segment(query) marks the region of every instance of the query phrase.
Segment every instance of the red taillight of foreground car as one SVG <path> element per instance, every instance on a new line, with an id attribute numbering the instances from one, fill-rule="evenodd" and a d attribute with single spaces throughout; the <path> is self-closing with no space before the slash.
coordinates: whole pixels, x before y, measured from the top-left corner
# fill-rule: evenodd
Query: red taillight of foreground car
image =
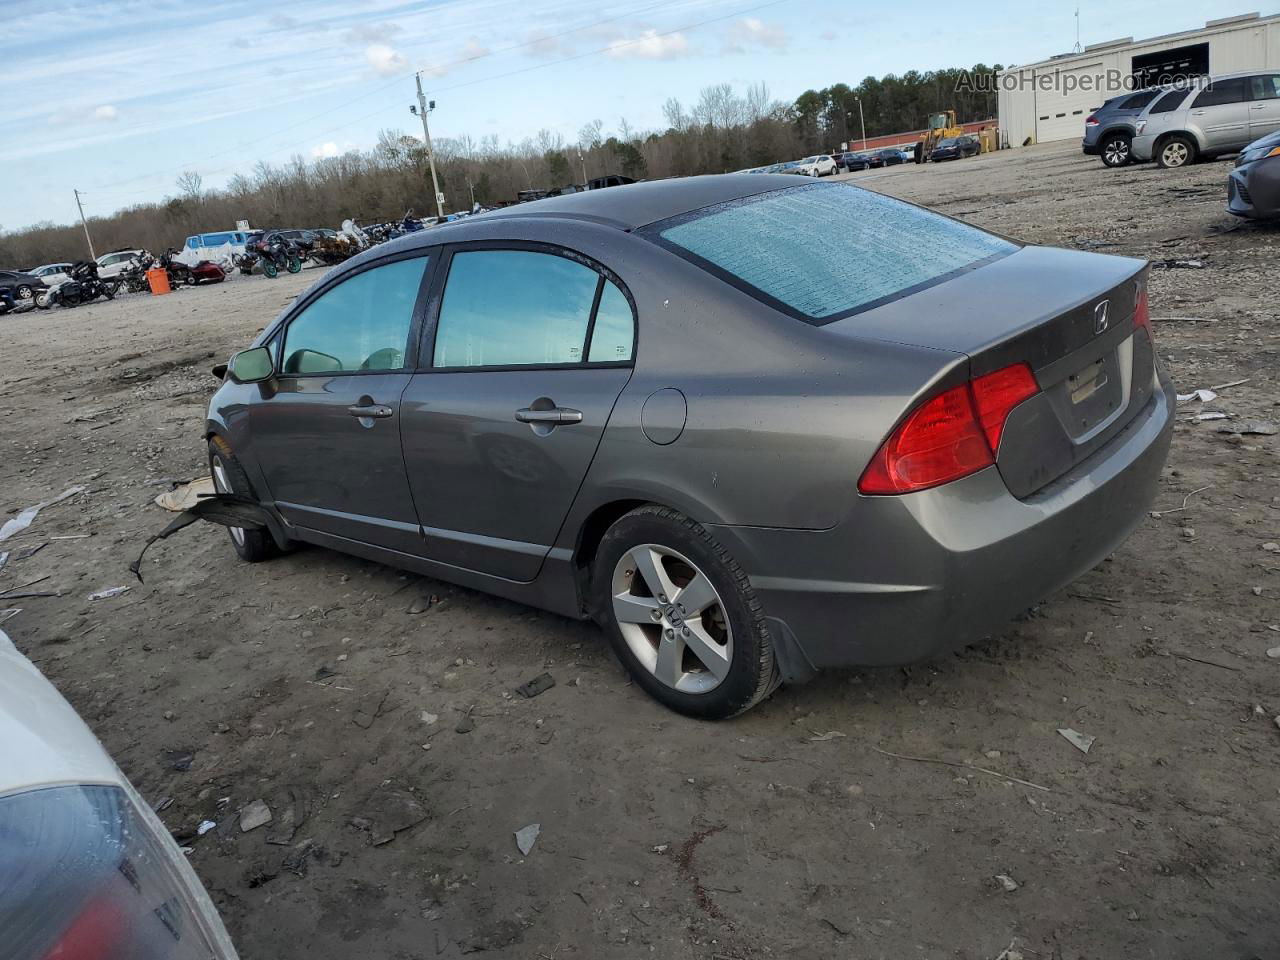
<path id="1" fill-rule="evenodd" d="M 1154 333 L 1150 316 L 1147 291 L 1145 286 L 1139 289 L 1133 318 L 1134 330 L 1145 329 L 1149 337 L 1154 341 Z"/>
<path id="2" fill-rule="evenodd" d="M 1021 362 L 978 378 L 966 384 L 946 390 L 921 404 L 899 425 L 879 449 L 859 481 L 859 492 L 869 495 L 895 495 L 927 489 L 962 478 L 994 464 L 1005 422 L 1013 408 L 1039 391 L 1030 367 Z"/>

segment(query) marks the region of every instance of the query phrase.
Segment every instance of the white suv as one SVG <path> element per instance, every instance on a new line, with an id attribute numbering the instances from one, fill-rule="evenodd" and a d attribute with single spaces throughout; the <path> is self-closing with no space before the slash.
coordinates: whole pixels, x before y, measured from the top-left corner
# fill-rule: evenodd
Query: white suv
<path id="1" fill-rule="evenodd" d="M 826 176 L 836 173 L 839 169 L 837 164 L 831 156 L 825 155 L 816 155 L 804 159 L 799 162 L 798 166 L 786 172 L 814 177 Z"/>
<path id="2" fill-rule="evenodd" d="M 98 268 L 98 274 L 100 278 L 107 279 L 117 276 L 129 267 L 133 259 L 146 251 L 134 249 L 117 251 L 99 256 L 96 261 Z"/>
<path id="3" fill-rule="evenodd" d="M 1136 121 L 1130 154 L 1133 160 L 1155 160 L 1161 168 L 1181 167 L 1194 162 L 1197 158 L 1236 153 L 1252 142 L 1280 129 L 1280 70 L 1274 69 L 1209 78 L 1203 77 L 1163 95 L 1148 105 Z"/>
<path id="4" fill-rule="evenodd" d="M 157 816 L 125 778 L 75 711 L 0 630 L 0 928 L 5 958 L 150 958 L 154 960 L 236 960 L 236 953 L 213 906 L 187 860 Z"/>

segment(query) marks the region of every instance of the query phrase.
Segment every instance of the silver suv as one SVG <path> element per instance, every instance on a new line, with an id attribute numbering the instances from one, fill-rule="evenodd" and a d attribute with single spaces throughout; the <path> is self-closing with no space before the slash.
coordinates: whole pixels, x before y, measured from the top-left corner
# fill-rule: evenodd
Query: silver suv
<path id="1" fill-rule="evenodd" d="M 1280 129 L 1280 69 L 1197 79 L 1162 96 L 1148 106 L 1135 125 L 1136 133 L 1130 148 L 1133 160 L 1154 160 L 1163 168 L 1182 167 L 1202 156 L 1209 157 L 1237 152 L 1256 139 Z"/>

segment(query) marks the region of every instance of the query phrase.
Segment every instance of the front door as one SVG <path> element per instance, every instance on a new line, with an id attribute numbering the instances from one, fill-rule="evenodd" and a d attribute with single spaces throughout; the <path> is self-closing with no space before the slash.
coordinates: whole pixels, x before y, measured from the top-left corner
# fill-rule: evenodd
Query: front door
<path id="1" fill-rule="evenodd" d="M 291 523 L 319 532 L 411 553 L 420 552 L 421 534 L 405 471 L 400 439 L 401 396 L 411 380 L 409 347 L 414 315 L 429 259 L 420 256 L 388 262 L 350 275 L 303 306 L 278 334 L 277 377 L 262 387 L 250 410 L 250 442 L 276 506 Z"/>
<path id="2" fill-rule="evenodd" d="M 1252 141 L 1280 130 L 1280 73 L 1270 73 L 1257 76 L 1251 78 L 1251 91 L 1252 101 L 1249 105 L 1249 115 L 1250 125 L 1249 136 Z"/>
<path id="3" fill-rule="evenodd" d="M 1212 82 L 1196 96 L 1190 109 L 1190 123 L 1201 130 L 1205 138 L 1206 150 L 1210 152 L 1224 152 L 1239 149 L 1249 141 L 1249 110 L 1246 101 L 1246 87 L 1249 79 L 1237 77 Z"/>
<path id="4" fill-rule="evenodd" d="M 630 376 L 635 337 L 634 314 L 628 297 L 607 273 L 545 247 L 529 245 L 516 249 L 476 245 L 453 252 L 437 318 L 424 343 L 422 364 L 431 356 L 431 369 L 414 376 L 402 399 L 402 430 L 406 468 L 425 536 L 424 553 L 432 560 L 517 581 L 534 580 L 557 535 L 591 462 L 617 398 Z"/>

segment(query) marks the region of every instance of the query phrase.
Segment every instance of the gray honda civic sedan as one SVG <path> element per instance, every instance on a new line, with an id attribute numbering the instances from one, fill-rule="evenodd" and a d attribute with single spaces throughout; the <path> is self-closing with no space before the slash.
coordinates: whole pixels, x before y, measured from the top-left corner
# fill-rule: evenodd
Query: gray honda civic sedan
<path id="1" fill-rule="evenodd" d="M 211 465 L 218 488 L 261 502 L 266 528 L 231 530 L 238 555 L 253 562 L 303 540 L 601 624 L 638 684 L 671 709 L 721 719 L 750 708 L 781 682 L 798 682 L 829 666 L 903 664 L 973 643 L 1098 563 L 1137 525 L 1152 500 L 1171 437 L 1173 402 L 1152 346 L 1144 261 L 1024 245 L 866 189 L 793 177 L 729 175 L 643 183 L 528 203 L 404 237 L 365 252 L 325 275 L 231 360 L 206 422 Z"/>

